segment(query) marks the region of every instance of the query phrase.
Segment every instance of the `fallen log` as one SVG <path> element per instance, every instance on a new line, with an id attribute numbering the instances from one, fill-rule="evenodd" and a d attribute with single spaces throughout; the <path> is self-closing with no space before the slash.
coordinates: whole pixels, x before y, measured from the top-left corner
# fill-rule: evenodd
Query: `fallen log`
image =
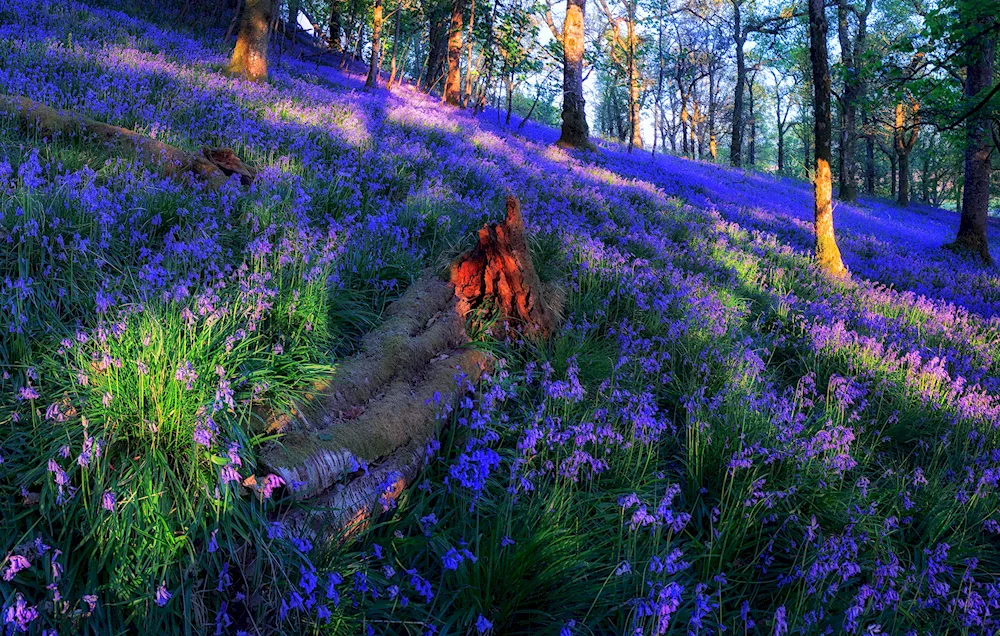
<path id="1" fill-rule="evenodd" d="M 145 160 L 150 162 L 163 174 L 170 177 L 183 177 L 188 175 L 204 183 L 208 189 L 216 189 L 227 183 L 230 174 L 240 174 L 242 184 L 250 184 L 256 175 L 256 171 L 244 165 L 230 149 L 204 149 L 201 154 L 190 153 L 160 141 L 124 128 L 105 123 L 74 113 L 55 109 L 22 97 L 0 95 L 0 115 L 6 115 L 15 119 L 24 128 L 36 130 L 46 137 L 61 135 L 91 139 L 114 149 L 127 151 L 134 150 Z"/>
<path id="2" fill-rule="evenodd" d="M 280 476 L 287 485 L 287 494 L 302 504 L 285 512 L 279 521 L 289 530 L 326 542 L 356 533 L 404 490 L 416 477 L 424 463 L 429 442 L 437 436 L 441 409 L 460 395 L 470 391 L 493 363 L 492 356 L 471 346 L 466 326 L 470 311 L 485 303 L 500 307 L 508 323 L 527 338 L 537 339 L 550 334 L 556 323 L 559 298 L 540 282 L 529 255 L 518 200 L 509 196 L 505 222 L 480 229 L 478 246 L 452 263 L 448 283 L 427 270 L 388 310 L 384 323 L 365 337 L 360 352 L 340 365 L 329 379 L 316 384 L 291 413 L 262 417 L 262 432 L 281 433 L 277 440 L 263 447 L 257 459 L 263 468 Z"/>

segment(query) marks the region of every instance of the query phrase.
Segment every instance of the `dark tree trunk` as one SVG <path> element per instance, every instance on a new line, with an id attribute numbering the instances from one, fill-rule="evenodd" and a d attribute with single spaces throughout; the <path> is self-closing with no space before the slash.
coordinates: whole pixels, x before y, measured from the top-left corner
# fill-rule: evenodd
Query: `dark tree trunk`
<path id="1" fill-rule="evenodd" d="M 814 125 L 816 172 L 814 179 L 815 208 L 816 258 L 821 269 L 835 277 L 847 276 L 847 271 L 843 264 L 834 233 L 832 204 L 831 143 L 831 109 L 830 105 L 831 81 L 827 50 L 827 19 L 825 13 L 824 0 L 808 0 L 809 12 L 810 50 L 814 84 Z"/>
<path id="2" fill-rule="evenodd" d="M 863 11 L 855 12 L 858 20 L 857 32 L 852 43 L 848 29 L 849 0 L 838 0 L 838 34 L 841 47 L 842 61 L 846 71 L 842 116 L 843 127 L 842 132 L 841 162 L 842 167 L 839 180 L 839 199 L 853 203 L 857 198 L 856 172 L 857 112 L 859 102 L 863 99 L 866 88 L 861 67 L 866 45 L 867 27 L 867 19 L 872 7 L 872 0 L 867 0 Z"/>
<path id="3" fill-rule="evenodd" d="M 589 138 L 589 129 L 586 119 L 583 85 L 583 69 L 585 10 L 585 0 L 567 0 L 567 4 L 563 32 L 564 70 L 562 118 L 562 127 L 558 145 L 579 148 L 592 148 Z"/>
<path id="4" fill-rule="evenodd" d="M 875 193 L 875 141 L 872 135 L 866 136 L 866 194 L 872 197 Z"/>
<path id="5" fill-rule="evenodd" d="M 911 179 L 909 162 L 910 156 L 909 151 L 898 151 L 898 175 L 897 198 L 897 204 L 904 207 L 909 205 L 910 201 L 910 183 Z"/>
<path id="6" fill-rule="evenodd" d="M 331 50 L 335 52 L 342 52 L 342 44 L 341 40 L 342 34 L 341 7 L 342 0 L 330 0 L 330 15 L 329 24 L 330 34 L 329 39 Z"/>
<path id="7" fill-rule="evenodd" d="M 738 168 L 742 166 L 742 149 L 744 125 L 744 88 L 746 81 L 746 71 L 745 54 L 743 48 L 747 37 L 742 30 L 741 15 L 741 5 L 743 0 L 733 0 L 734 16 L 734 29 L 733 36 L 735 45 L 737 74 L 734 90 L 730 160 L 731 165 Z"/>
<path id="8" fill-rule="evenodd" d="M 373 15 L 373 24 L 370 61 L 369 70 L 365 86 L 373 89 L 378 87 L 378 83 L 380 71 L 381 41 L 381 35 L 383 19 L 383 0 L 375 0 Z"/>
<path id="9" fill-rule="evenodd" d="M 403 7 L 401 2 L 397 5 L 396 12 L 396 16 L 394 28 L 393 42 L 391 55 L 390 76 L 388 81 L 387 88 L 391 90 L 396 79 L 397 67 L 397 50 L 401 36 L 401 25 L 403 17 Z M 404 70 L 407 51 L 404 51 Z M 403 75 L 401 70 L 400 76 Z"/>
<path id="10" fill-rule="evenodd" d="M 461 63 L 463 16 L 465 8 L 465 0 L 454 0 L 452 8 L 448 46 L 448 69 L 444 92 L 445 101 L 449 104 L 455 106 L 461 105 Z"/>
<path id="11" fill-rule="evenodd" d="M 273 6 L 271 0 L 247 0 L 241 19 L 237 42 L 227 70 L 229 74 L 242 77 L 254 81 L 262 81 L 267 79 L 267 57 L 270 25 L 273 18 Z"/>
<path id="12" fill-rule="evenodd" d="M 964 190 L 959 229 L 955 242 L 951 244 L 954 248 L 977 255 L 987 264 L 993 264 L 987 237 L 987 226 L 989 209 L 992 147 L 991 132 L 991 122 L 987 114 L 981 111 L 970 115 L 966 121 L 966 144 L 964 170 Z M 993 27 L 997 16 L 978 9 L 982 13 L 975 20 L 978 34 L 969 44 L 965 93 L 971 105 L 992 87 L 996 37 Z"/>
<path id="13" fill-rule="evenodd" d="M 433 90 L 442 77 L 448 41 L 448 21 L 439 11 L 431 14 L 430 19 L 429 41 L 430 45 L 426 74 L 425 87 L 428 92 Z"/>

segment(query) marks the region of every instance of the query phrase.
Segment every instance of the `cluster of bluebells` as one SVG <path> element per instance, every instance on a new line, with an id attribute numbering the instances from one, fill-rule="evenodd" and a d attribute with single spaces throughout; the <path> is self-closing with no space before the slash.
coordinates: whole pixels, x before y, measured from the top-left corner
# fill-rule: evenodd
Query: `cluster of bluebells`
<path id="1" fill-rule="evenodd" d="M 564 253 L 568 294 L 601 296 L 595 307 L 570 312 L 555 338 L 575 351 L 596 348 L 602 355 L 499 368 L 477 393 L 469 389 L 443 419 L 462 429 L 453 453 L 427 448 L 441 481 L 421 488 L 468 502 L 468 515 L 481 514 L 483 498 L 509 497 L 512 506 L 526 506 L 550 486 L 597 490 L 634 456 L 654 458 L 637 482 L 601 502 L 622 519 L 615 529 L 636 553 L 605 556 L 602 567 L 628 598 L 619 630 L 661 634 L 683 624 L 692 634 L 721 630 L 717 615 L 744 630 L 886 632 L 903 628 L 877 622 L 897 613 L 921 623 L 985 632 L 1000 628 L 1000 585 L 972 554 L 996 555 L 1000 409 L 1000 294 L 995 275 L 939 249 L 954 218 L 938 209 L 897 210 L 877 201 L 837 206 L 838 238 L 854 280 L 834 288 L 807 263 L 812 243 L 809 185 L 665 157 L 626 154 L 611 144 L 586 161 L 551 146 L 558 132 L 529 123 L 516 138 L 491 119 L 449 111 L 408 88 L 358 98 L 358 77 L 286 60 L 267 85 L 253 85 L 215 74 L 222 60 L 211 47 L 122 14 L 69 4 L 99 19 L 74 24 L 55 3 L 0 0 L 0 11 L 17 19 L 0 26 L 0 89 L 117 124 L 139 123 L 150 135 L 187 146 L 224 142 L 248 149 L 264 169 L 248 193 L 232 183 L 214 193 L 195 191 L 126 158 L 99 175 L 93 168 L 67 169 L 34 148 L 0 162 L 0 187 L 20 193 L 0 200 L 0 240 L 11 254 L 30 254 L 28 274 L 0 255 L 0 327 L 25 350 L 52 344 L 50 361 L 0 359 L 3 430 L 45 425 L 44 453 L 28 457 L 16 437 L 0 432 L 0 461 L 8 475 L 36 474 L 35 482 L 0 485 L 40 514 L 43 502 L 103 529 L 144 498 L 114 480 L 108 463 L 128 460 L 121 450 L 175 444 L 202 469 L 190 489 L 221 507 L 269 499 L 286 484 L 276 475 L 253 475 L 245 415 L 288 382 L 275 370 L 324 359 L 302 359 L 305 342 L 331 348 L 327 311 L 317 300 L 346 287 L 395 294 L 416 265 L 430 264 L 441 234 L 466 235 L 508 190 L 521 196 L 530 230 L 554 240 Z M 269 524 L 267 538 L 290 549 L 276 621 L 329 622 L 334 612 L 429 604 L 470 569 L 489 567 L 439 513 L 421 514 L 415 534 L 436 550 L 430 566 L 395 561 L 377 544 L 342 573 L 317 569 L 312 539 Z M 81 581 L 62 581 L 66 556 L 40 542 L 35 546 L 0 546 L 4 628 L 19 633 L 79 608 L 89 615 L 99 601 Z M 203 520 L 206 586 L 220 597 L 209 613 L 219 634 L 234 630 L 235 606 L 246 601 L 216 519 Z M 174 560 L 135 579 L 157 581 L 141 598 L 111 598 L 108 606 L 137 605 L 174 611 L 182 566 Z M 178 421 L 140 408 L 121 377 L 140 387 L 157 387 L 181 404 Z M 701 545 L 713 555 L 744 541 L 748 547 L 708 576 L 692 567 Z M 166 343 L 149 313 L 184 328 L 182 342 L 214 341 L 209 351 Z M 504 630 L 487 603 L 467 627 L 483 634 Z M 954 522 L 933 539 L 921 533 L 943 508 Z M 499 529 L 501 550 L 515 553 L 515 527 Z M 170 199 L 169 213 L 152 211 L 150 191 Z M 413 220 L 419 201 L 444 213 Z M 575 618 L 562 616 L 562 631 L 574 633 Z M 42 569 L 53 582 L 39 595 Z"/>

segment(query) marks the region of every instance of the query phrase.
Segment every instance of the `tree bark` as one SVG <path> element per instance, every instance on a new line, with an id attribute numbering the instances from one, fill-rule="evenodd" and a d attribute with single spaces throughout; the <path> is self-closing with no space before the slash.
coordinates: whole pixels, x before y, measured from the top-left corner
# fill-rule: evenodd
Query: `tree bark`
<path id="1" fill-rule="evenodd" d="M 977 255 L 987 264 L 992 264 L 987 234 L 990 188 L 992 144 L 990 119 L 980 111 L 966 120 L 966 143 L 964 169 L 964 189 L 958 234 L 951 246 L 955 249 Z M 970 43 L 965 88 L 965 94 L 969 102 L 975 102 L 978 96 L 992 87 L 996 37 L 992 28 L 996 19 L 995 14 L 987 15 L 986 11 L 978 9 L 981 13 L 974 22 L 980 31 Z"/>
<path id="2" fill-rule="evenodd" d="M 735 46 L 737 75 L 734 90 L 730 160 L 731 165 L 738 168 L 742 168 L 742 149 L 744 125 L 744 88 L 746 80 L 746 72 L 745 54 L 743 48 L 746 41 L 746 36 L 742 28 L 741 7 L 743 0 L 733 0 L 734 16 L 734 30 L 733 35 Z"/>
<path id="3" fill-rule="evenodd" d="M 329 40 L 331 50 L 338 53 L 342 51 L 342 44 L 341 40 L 342 34 L 341 11 L 340 7 L 342 0 L 330 0 L 330 12 L 329 27 L 330 33 Z"/>
<path id="4" fill-rule="evenodd" d="M 429 42 L 430 46 L 426 74 L 426 88 L 428 92 L 432 91 L 440 80 L 442 75 L 448 43 L 448 23 L 445 17 L 438 10 L 429 15 Z"/>
<path id="5" fill-rule="evenodd" d="M 463 18 L 465 6 L 465 0 L 454 0 L 452 7 L 448 45 L 448 71 L 444 91 L 445 102 L 454 106 L 461 106 L 461 61 Z"/>
<path id="6" fill-rule="evenodd" d="M 848 0 L 838 0 L 838 34 L 841 47 L 841 55 L 846 74 L 842 105 L 843 122 L 841 155 L 842 167 L 839 177 L 839 198 L 849 203 L 857 200 L 856 168 L 857 116 L 858 103 L 863 99 L 866 87 L 860 67 L 866 47 L 867 29 L 867 19 L 872 7 L 872 0 L 866 0 L 865 8 L 861 11 L 854 10 L 858 20 L 857 32 L 852 43 L 848 28 L 848 14 L 850 10 Z"/>
<path id="7" fill-rule="evenodd" d="M 450 281 L 455 287 L 455 295 L 459 300 L 457 310 L 463 316 L 476 307 L 488 303 L 499 309 L 504 317 L 522 336 L 535 340 L 547 337 L 554 329 L 558 313 L 552 306 L 559 298 L 547 298 L 533 264 L 527 247 L 524 224 L 518 199 L 513 196 L 507 196 L 507 215 L 505 221 L 495 226 L 485 225 L 479 232 L 477 245 L 452 263 L 450 270 Z"/>
<path id="8" fill-rule="evenodd" d="M 383 22 L 383 0 L 375 0 L 373 15 L 373 24 L 369 70 L 365 86 L 372 89 L 377 88 L 380 71 L 381 39 L 381 34 Z"/>
<path id="9" fill-rule="evenodd" d="M 816 252 L 817 262 L 823 271 L 835 277 L 844 277 L 848 273 L 843 264 L 834 232 L 832 202 L 831 145 L 831 78 L 828 64 L 827 43 L 828 24 L 825 13 L 824 0 L 808 0 L 809 12 L 810 50 L 814 84 L 814 104 L 815 120 L 814 125 L 816 172 L 814 179 Z"/>
<path id="10" fill-rule="evenodd" d="M 563 32 L 564 70 L 562 120 L 562 127 L 558 145 L 566 147 L 581 148 L 593 148 L 589 138 L 589 129 L 586 118 L 583 88 L 583 64 L 585 37 L 584 29 L 585 21 L 585 0 L 567 0 L 567 4 Z"/>
<path id="11" fill-rule="evenodd" d="M 273 18 L 273 6 L 271 0 L 247 0 L 242 14 L 238 38 L 227 72 L 231 75 L 254 81 L 263 81 L 267 79 L 267 56 L 270 24 Z"/>
<path id="12" fill-rule="evenodd" d="M 872 197 L 875 193 L 875 141 L 873 135 L 870 134 L 866 136 L 866 194 Z"/>
<path id="13" fill-rule="evenodd" d="M 401 34 L 401 25 L 403 17 L 403 7 L 402 2 L 399 2 L 396 9 L 396 16 L 394 28 L 393 42 L 391 55 L 390 76 L 386 87 L 391 90 L 396 79 L 397 65 L 397 51 Z M 407 51 L 404 51 L 404 69 L 405 67 L 405 62 Z"/>
<path id="14" fill-rule="evenodd" d="M 473 60 L 473 39 L 475 20 L 475 0 L 471 0 L 470 17 L 467 44 L 467 65 L 465 82 L 464 97 L 462 101 L 465 108 L 472 104 L 472 96 L 473 74 L 474 67 Z"/>

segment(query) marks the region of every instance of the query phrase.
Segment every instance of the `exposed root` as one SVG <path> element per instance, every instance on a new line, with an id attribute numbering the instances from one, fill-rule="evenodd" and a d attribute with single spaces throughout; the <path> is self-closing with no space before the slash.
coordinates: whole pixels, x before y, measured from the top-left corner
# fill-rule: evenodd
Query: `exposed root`
<path id="1" fill-rule="evenodd" d="M 977 258 L 982 261 L 985 265 L 992 266 L 994 262 L 989 250 L 989 244 L 985 237 L 972 233 L 960 233 L 954 242 L 946 244 L 943 247 L 957 254 Z"/>
<path id="2" fill-rule="evenodd" d="M 167 176 L 174 177 L 190 176 L 205 183 L 209 189 L 216 189 L 227 183 L 229 175 L 236 173 L 241 174 L 241 183 L 249 184 L 256 175 L 255 171 L 244 165 L 230 149 L 205 149 L 202 154 L 190 153 L 160 141 L 124 128 L 103 123 L 75 113 L 54 109 L 26 98 L 0 95 L 0 115 L 13 116 L 22 127 L 34 129 L 49 137 L 57 135 L 78 136 L 122 150 L 133 150 Z"/>

